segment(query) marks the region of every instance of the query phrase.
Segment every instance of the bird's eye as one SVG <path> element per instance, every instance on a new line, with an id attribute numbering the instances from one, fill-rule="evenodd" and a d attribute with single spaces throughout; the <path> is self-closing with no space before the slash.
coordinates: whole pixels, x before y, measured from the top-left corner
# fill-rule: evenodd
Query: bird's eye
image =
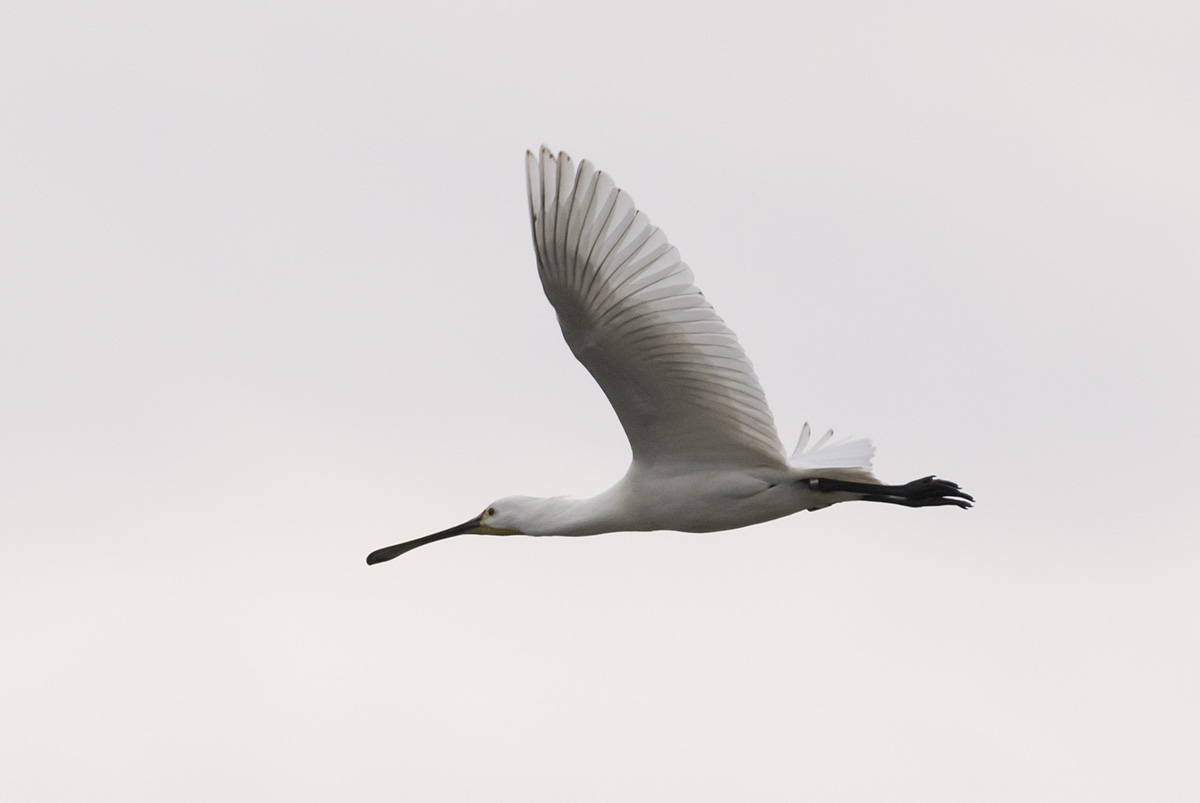
<path id="1" fill-rule="evenodd" d="M 486 515 L 490 517 L 495 515 L 496 511 L 497 510 L 493 507 L 489 507 L 486 512 Z"/>

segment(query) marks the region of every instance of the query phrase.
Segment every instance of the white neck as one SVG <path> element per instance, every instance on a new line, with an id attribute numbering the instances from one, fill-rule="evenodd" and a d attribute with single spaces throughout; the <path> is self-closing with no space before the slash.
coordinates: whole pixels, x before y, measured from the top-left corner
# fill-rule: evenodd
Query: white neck
<path id="1" fill-rule="evenodd" d="M 525 501 L 527 506 L 523 513 L 522 532 L 532 536 L 583 536 L 609 532 L 641 529 L 616 502 L 619 492 L 619 485 L 593 497 L 582 499 L 566 497 L 530 498 Z"/>

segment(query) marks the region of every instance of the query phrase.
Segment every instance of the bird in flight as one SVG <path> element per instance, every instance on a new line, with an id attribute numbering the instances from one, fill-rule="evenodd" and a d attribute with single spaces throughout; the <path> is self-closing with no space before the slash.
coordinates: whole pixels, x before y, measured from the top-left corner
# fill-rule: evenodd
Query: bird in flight
<path id="1" fill-rule="evenodd" d="M 759 381 L 736 337 L 693 283 L 693 274 L 666 237 L 604 171 L 544 148 L 526 154 L 528 198 L 539 276 L 570 350 L 600 385 L 622 424 L 633 454 L 628 472 L 609 489 L 591 498 L 512 496 L 498 499 L 473 518 L 452 528 L 371 552 L 367 564 L 385 562 L 419 546 L 463 534 L 551 536 L 583 536 L 609 532 L 665 530 L 707 532 L 734 529 L 847 501 L 861 500 L 917 507 L 952 505 L 968 509 L 974 499 L 953 482 L 929 476 L 900 485 L 884 485 L 871 473 L 872 443 L 865 439 L 832 439 L 832 430 L 813 443 L 806 423 L 791 455 L 784 451 Z"/>

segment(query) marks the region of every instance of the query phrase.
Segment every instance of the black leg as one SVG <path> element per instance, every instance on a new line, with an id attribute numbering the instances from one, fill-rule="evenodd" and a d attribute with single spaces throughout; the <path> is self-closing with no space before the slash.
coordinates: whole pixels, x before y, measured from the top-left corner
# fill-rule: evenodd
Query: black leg
<path id="1" fill-rule="evenodd" d="M 811 478 L 804 480 L 812 489 L 821 492 L 846 492 L 862 494 L 865 500 L 915 507 L 953 505 L 966 509 L 972 507 L 973 497 L 960 489 L 956 483 L 930 476 L 901 485 L 885 485 L 855 482 L 826 478 Z"/>

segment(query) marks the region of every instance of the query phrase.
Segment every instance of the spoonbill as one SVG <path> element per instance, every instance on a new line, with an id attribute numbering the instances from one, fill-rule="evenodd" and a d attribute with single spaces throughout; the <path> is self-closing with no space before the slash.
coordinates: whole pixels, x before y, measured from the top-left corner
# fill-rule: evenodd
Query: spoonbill
<path id="1" fill-rule="evenodd" d="M 861 500 L 917 507 L 951 505 L 969 509 L 974 498 L 954 483 L 931 475 L 900 485 L 883 485 L 870 471 L 874 448 L 868 439 L 832 439 L 832 429 L 813 444 L 807 422 L 791 455 L 785 454 L 760 383 L 736 337 L 693 283 L 693 273 L 664 235 L 606 173 L 543 147 L 538 154 L 526 153 L 527 187 L 534 245 L 541 282 L 570 350 L 600 385 L 619 418 L 631 446 L 632 464 L 613 487 L 591 498 L 509 496 L 495 501 L 468 521 L 445 530 L 374 551 L 367 558 L 368 565 L 390 560 L 419 546 L 463 534 L 551 536 L 583 536 L 609 532 L 665 530 L 707 532 L 739 528 L 845 501 Z"/>

